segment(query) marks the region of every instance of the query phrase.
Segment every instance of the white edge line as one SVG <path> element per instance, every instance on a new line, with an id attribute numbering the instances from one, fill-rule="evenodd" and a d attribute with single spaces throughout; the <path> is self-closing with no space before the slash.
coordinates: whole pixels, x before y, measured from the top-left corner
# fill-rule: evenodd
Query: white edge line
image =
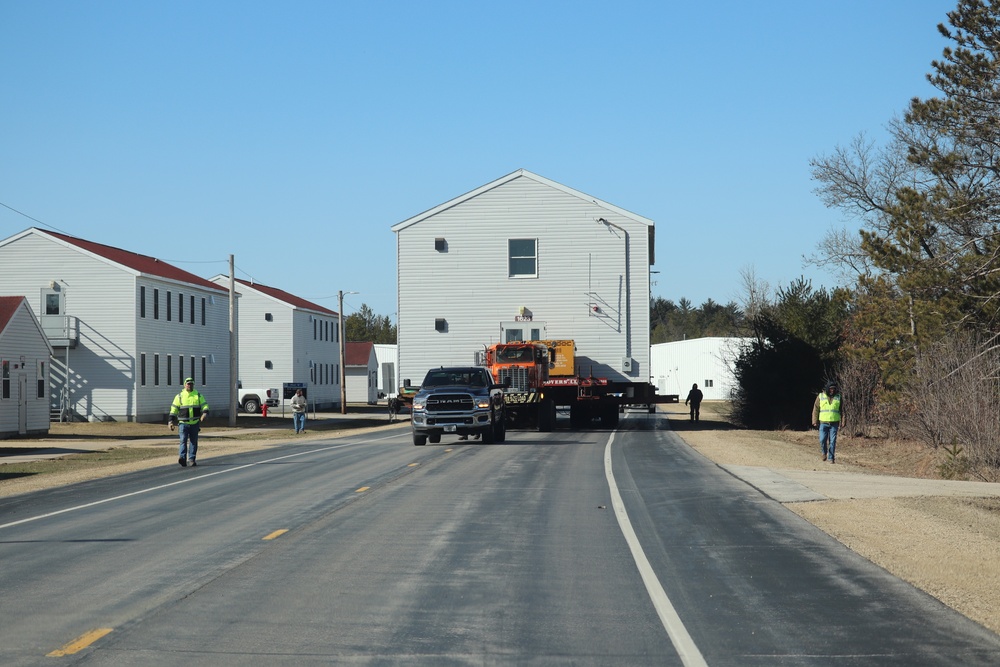
<path id="1" fill-rule="evenodd" d="M 707 663 L 685 627 L 653 570 L 642 548 L 629 519 L 612 470 L 611 447 L 617 431 L 613 431 L 610 436 L 606 445 L 604 459 L 606 476 L 610 489 L 612 506 L 622 532 L 631 551 L 635 563 L 662 624 L 685 667 L 707 667 Z"/>
<path id="2" fill-rule="evenodd" d="M 71 507 L 41 515 L 35 516 L 4 524 L 0 524 L 0 530 L 11 527 L 103 504 L 175 486 L 194 482 L 218 475 L 231 473 L 255 466 L 285 459 L 351 446 L 358 443 L 340 444 L 291 454 L 223 470 L 200 475 L 177 481 L 148 488 L 126 494 L 112 497 L 77 506 Z"/>

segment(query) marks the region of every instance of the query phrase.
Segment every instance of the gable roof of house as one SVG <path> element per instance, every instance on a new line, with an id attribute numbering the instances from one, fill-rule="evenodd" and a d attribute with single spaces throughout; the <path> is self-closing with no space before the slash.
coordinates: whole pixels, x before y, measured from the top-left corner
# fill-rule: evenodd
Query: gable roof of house
<path id="1" fill-rule="evenodd" d="M 28 234 L 35 234 L 46 237 L 64 245 L 72 246 L 102 260 L 116 264 L 140 275 L 152 276 L 190 284 L 215 291 L 226 291 L 217 284 L 156 258 L 51 231 L 32 227 L 13 238 L 19 238 Z"/>
<path id="2" fill-rule="evenodd" d="M 9 324 L 21 303 L 25 300 L 25 296 L 0 296 L 0 332 L 2 332 Z"/>
<path id="3" fill-rule="evenodd" d="M 518 178 L 527 178 L 555 189 L 628 218 L 636 222 L 653 227 L 653 221 L 551 180 L 524 169 L 520 169 L 401 222 L 391 227 L 392 232 L 398 232 L 425 219 L 458 205 L 484 193 L 510 182 Z"/>
<path id="4" fill-rule="evenodd" d="M 36 328 L 41 339 L 45 341 L 46 345 L 49 349 L 49 353 L 52 353 L 51 344 L 41 328 L 39 323 L 33 312 L 28 304 L 26 297 L 22 296 L 0 296 L 0 335 L 4 332 L 22 305 Z"/>
<path id="5" fill-rule="evenodd" d="M 260 293 L 296 308 L 318 312 L 330 316 L 338 316 L 337 312 L 324 307 L 275 287 L 265 285 L 240 279 L 235 279 L 235 282 L 242 286 L 250 288 Z"/>
<path id="6" fill-rule="evenodd" d="M 374 348 L 374 344 L 370 342 L 345 342 L 345 366 L 368 366 L 371 355 Z"/>

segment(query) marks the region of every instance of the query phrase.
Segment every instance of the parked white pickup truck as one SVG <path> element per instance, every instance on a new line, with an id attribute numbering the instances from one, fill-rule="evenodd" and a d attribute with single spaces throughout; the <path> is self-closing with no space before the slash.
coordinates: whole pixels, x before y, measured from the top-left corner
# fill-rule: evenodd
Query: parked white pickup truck
<path id="1" fill-rule="evenodd" d="M 239 407 L 245 412 L 253 414 L 260 412 L 262 405 L 266 404 L 269 408 L 278 406 L 280 398 L 280 390 L 276 388 L 262 389 L 264 388 L 243 388 L 241 383 L 239 383 Z"/>

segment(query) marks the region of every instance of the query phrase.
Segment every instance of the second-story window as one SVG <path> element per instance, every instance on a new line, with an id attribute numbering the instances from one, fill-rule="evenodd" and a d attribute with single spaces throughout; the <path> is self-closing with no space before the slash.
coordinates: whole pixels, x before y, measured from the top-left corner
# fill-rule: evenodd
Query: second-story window
<path id="1" fill-rule="evenodd" d="M 508 257 L 509 277 L 525 278 L 530 277 L 537 277 L 537 239 L 508 239 Z"/>

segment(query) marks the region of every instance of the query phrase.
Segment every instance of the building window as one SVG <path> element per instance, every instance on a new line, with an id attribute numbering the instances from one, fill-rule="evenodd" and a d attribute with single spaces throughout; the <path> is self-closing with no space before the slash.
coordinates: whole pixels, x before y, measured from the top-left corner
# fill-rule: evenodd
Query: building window
<path id="1" fill-rule="evenodd" d="M 537 256 L 536 239 L 508 239 L 508 255 L 509 277 L 537 277 Z"/>
<path id="2" fill-rule="evenodd" d="M 153 319 L 159 319 L 159 290 L 154 287 L 153 294 Z"/>
<path id="3" fill-rule="evenodd" d="M 314 340 L 317 340 L 317 333 L 318 321 L 315 319 L 313 319 L 313 332 Z"/>
<path id="4" fill-rule="evenodd" d="M 264 365 L 265 369 L 269 370 L 273 370 L 273 365 L 272 361 L 268 360 L 264 360 Z"/>
<path id="5" fill-rule="evenodd" d="M 190 307 L 189 316 L 191 324 L 195 324 L 195 295 L 190 295 Z"/>
<path id="6" fill-rule="evenodd" d="M 442 253 L 447 251 L 447 242 L 445 238 L 440 238 L 435 238 L 435 250 Z"/>
<path id="7" fill-rule="evenodd" d="M 11 392 L 10 367 L 10 360 L 0 360 L 0 388 L 0 398 L 9 400 Z"/>
<path id="8" fill-rule="evenodd" d="M 178 355 L 178 384 L 183 386 L 185 377 L 184 372 L 184 355 Z"/>
<path id="9" fill-rule="evenodd" d="M 159 354 L 154 354 L 153 364 L 154 386 L 159 386 Z"/>
<path id="10" fill-rule="evenodd" d="M 705 379 L 703 386 L 706 388 L 709 388 L 714 386 L 713 384 L 713 380 L 709 379 Z"/>
<path id="11" fill-rule="evenodd" d="M 270 313 L 265 313 L 264 317 L 265 321 L 270 322 L 274 321 L 273 320 L 273 315 Z"/>
<path id="12" fill-rule="evenodd" d="M 190 358 L 190 374 L 193 379 L 195 378 L 196 370 L 196 358 L 192 355 Z"/>
<path id="13" fill-rule="evenodd" d="M 170 291 L 166 291 L 166 320 L 171 322 L 172 312 L 172 303 L 171 299 L 172 295 Z"/>
<path id="14" fill-rule="evenodd" d="M 183 323 L 184 319 L 184 296 L 181 292 L 178 295 L 178 321 Z"/>
<path id="15" fill-rule="evenodd" d="M 37 388 L 36 397 L 43 400 L 46 396 L 45 390 L 47 385 L 46 368 L 46 362 L 39 359 L 37 369 Z"/>
<path id="16" fill-rule="evenodd" d="M 165 377 L 166 381 L 165 385 L 170 386 L 172 383 L 172 355 L 167 355 L 166 360 L 166 372 Z M 167 303 L 169 304 L 169 298 Z"/>
<path id="17" fill-rule="evenodd" d="M 203 297 L 201 300 L 201 325 L 204 326 L 206 325 L 206 299 Z"/>
<path id="18" fill-rule="evenodd" d="M 140 318 L 145 318 L 146 314 L 146 295 L 145 286 L 140 286 Z"/>
<path id="19" fill-rule="evenodd" d="M 202 386 L 207 386 L 207 359 L 204 355 L 201 358 L 201 382 Z"/>
<path id="20" fill-rule="evenodd" d="M 146 356 L 144 352 L 140 356 L 140 382 L 141 386 L 146 386 Z"/>
<path id="21" fill-rule="evenodd" d="M 60 301 L 60 297 L 58 293 L 47 293 L 45 296 L 45 315 L 57 315 L 61 314 Z"/>

